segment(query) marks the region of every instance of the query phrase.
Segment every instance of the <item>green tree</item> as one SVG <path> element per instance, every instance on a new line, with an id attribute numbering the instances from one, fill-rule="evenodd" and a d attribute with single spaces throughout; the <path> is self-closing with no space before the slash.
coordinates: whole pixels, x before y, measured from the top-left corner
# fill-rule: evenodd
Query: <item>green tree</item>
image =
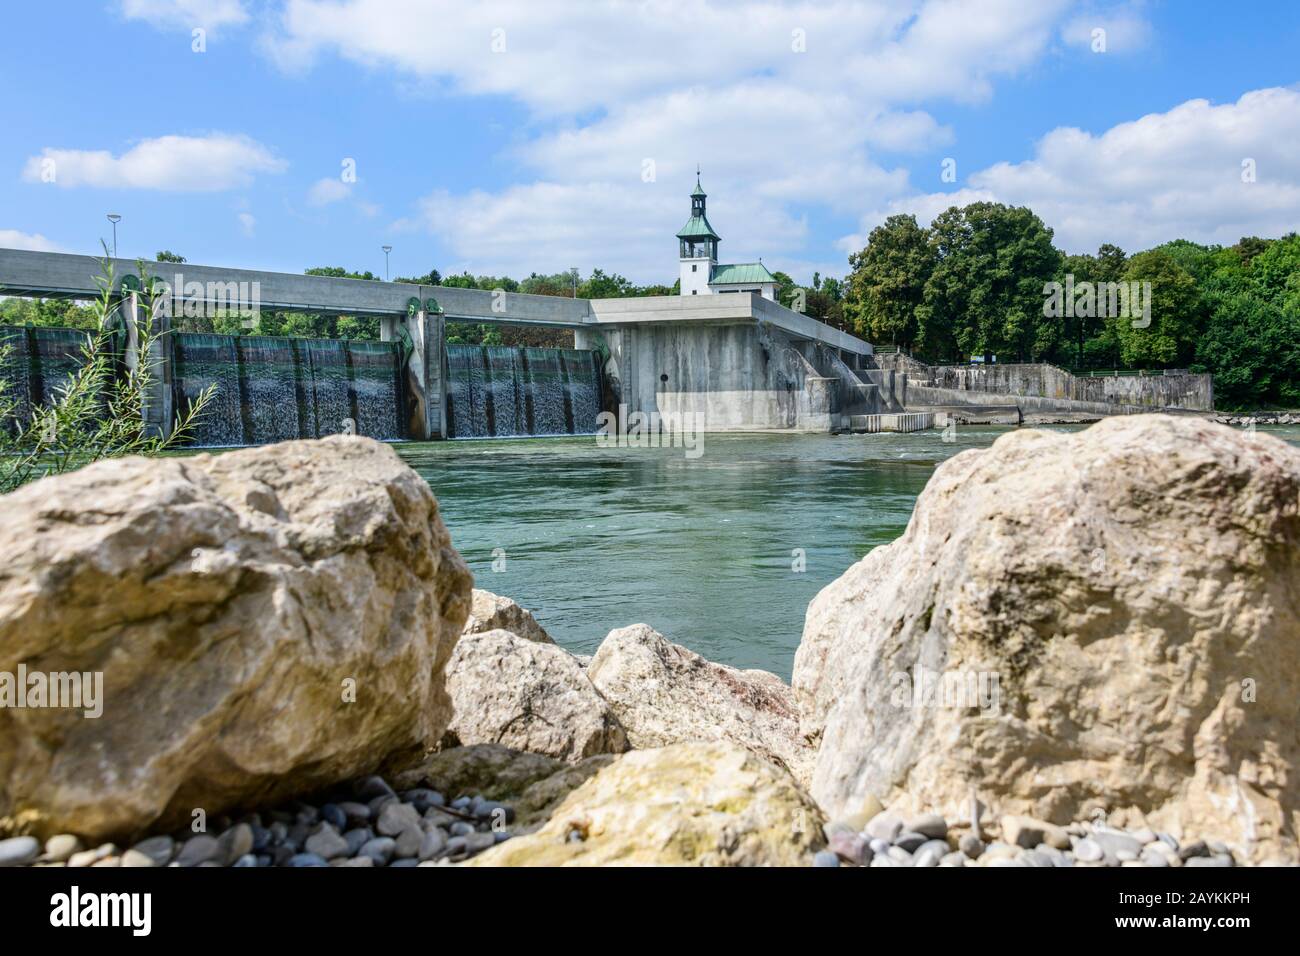
<path id="1" fill-rule="evenodd" d="M 1167 251 L 1153 249 L 1135 255 L 1130 259 L 1123 278 L 1132 287 L 1134 283 L 1141 284 L 1144 315 L 1131 314 L 1109 317 L 1106 323 L 1119 340 L 1121 361 L 1126 367 L 1151 368 L 1189 363 L 1195 354 L 1197 337 L 1204 324 L 1205 306 L 1194 278 Z"/>
<path id="2" fill-rule="evenodd" d="M 963 354 L 1026 360 L 1052 354 L 1059 346 L 1063 329 L 1059 320 L 1044 315 L 1044 287 L 1060 270 L 1061 254 L 1052 244 L 1052 231 L 1028 208 L 981 202 L 961 208 L 953 207 L 936 217 L 929 234 L 935 262 L 918 315 L 920 328 L 918 340 L 930 354 L 950 344 Z"/>
<path id="3" fill-rule="evenodd" d="M 928 231 L 920 227 L 913 215 L 894 215 L 871 231 L 865 249 L 851 255 L 845 311 L 857 333 L 873 342 L 898 346 L 911 351 L 915 346 L 919 335 L 917 312 L 923 301 L 926 287 L 935 266 L 935 251 L 929 240 Z"/>

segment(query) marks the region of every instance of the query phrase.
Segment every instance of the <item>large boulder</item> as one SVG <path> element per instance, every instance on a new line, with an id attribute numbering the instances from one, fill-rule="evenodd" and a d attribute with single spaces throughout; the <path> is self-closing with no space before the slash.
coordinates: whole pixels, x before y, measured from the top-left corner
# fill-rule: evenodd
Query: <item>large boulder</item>
<path id="1" fill-rule="evenodd" d="M 533 614 L 513 600 L 476 587 L 472 595 L 471 613 L 465 624 L 464 634 L 476 634 L 499 629 L 508 631 L 527 640 L 539 643 L 554 644 L 553 639 L 536 620 Z"/>
<path id="2" fill-rule="evenodd" d="M 791 688 L 773 674 L 759 670 L 742 670 L 715 663 L 669 640 L 645 624 L 610 631 L 589 664 L 586 674 L 620 721 L 632 746 L 638 749 L 654 748 L 687 741 L 731 741 L 781 765 L 806 786 L 811 773 L 814 753 L 799 734 L 798 716 Z"/>
<path id="3" fill-rule="evenodd" d="M 1196 419 L 1151 415 L 1108 419 L 1081 433 L 1022 431 L 1001 437 L 987 450 L 967 450 L 940 466 L 920 498 L 904 536 L 877 549 L 823 591 L 810 606 L 793 676 L 805 732 L 821 742 L 811 791 L 832 816 L 851 813 L 873 797 L 904 813 L 935 809 L 952 819 L 965 816 L 972 792 L 995 813 L 1024 814 L 1058 824 L 1104 812 L 1114 821 L 1144 821 L 1157 829 L 1224 840 L 1250 860 L 1296 860 L 1300 804 L 1300 452 L 1273 437 L 1248 435 Z"/>
<path id="4" fill-rule="evenodd" d="M 660 749 L 632 751 L 616 759 L 566 796 L 538 831 L 509 840 L 471 860 L 473 866 L 634 865 L 695 866 L 809 865 L 815 852 L 824 846 L 823 818 L 817 806 L 786 771 L 733 743 L 683 743 Z"/>
<path id="5" fill-rule="evenodd" d="M 447 749 L 430 754 L 420 763 L 397 775 L 393 783 L 400 790 L 430 785 L 450 798 L 478 795 L 507 804 L 517 813 L 511 832 L 531 832 L 547 821 L 555 809 L 569 793 L 618 757 L 606 754 L 593 756 L 575 763 L 567 763 L 543 755 L 514 750 L 497 744 L 479 744 Z"/>
<path id="6" fill-rule="evenodd" d="M 71 708 L 0 707 L 0 816 L 4 829 L 119 837 L 189 821 L 192 811 L 270 802 L 414 758 L 438 743 L 451 715 L 442 672 L 470 609 L 471 574 L 453 548 L 429 486 L 388 447 L 365 438 L 338 436 L 213 455 L 105 461 L 63 476 L 44 479 L 0 499 L 0 671 L 102 673 L 102 716 L 94 720 Z"/>
<path id="7" fill-rule="evenodd" d="M 442 745 L 449 747 L 488 743 L 574 762 L 598 754 L 622 752 L 629 747 L 625 733 L 607 703 L 593 687 L 577 658 L 553 643 L 540 643 L 501 629 L 462 635 L 447 665 L 447 688 L 454 710 Z"/>

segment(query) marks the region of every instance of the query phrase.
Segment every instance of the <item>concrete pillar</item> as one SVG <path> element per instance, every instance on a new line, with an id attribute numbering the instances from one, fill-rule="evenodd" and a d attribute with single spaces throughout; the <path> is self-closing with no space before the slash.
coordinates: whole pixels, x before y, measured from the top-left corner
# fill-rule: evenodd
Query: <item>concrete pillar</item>
<path id="1" fill-rule="evenodd" d="M 124 359 L 129 371 L 135 371 L 144 363 L 150 377 L 142 399 L 142 418 L 146 435 L 165 439 L 171 436 L 175 421 L 170 310 L 162 307 L 147 308 L 138 278 L 134 276 L 125 276 L 122 283 L 122 294 L 116 309 L 126 332 Z M 142 351 L 146 330 L 149 338 L 147 353 Z"/>
<path id="2" fill-rule="evenodd" d="M 399 320 L 397 316 L 381 316 L 379 320 L 380 324 L 380 340 L 384 342 L 394 341 L 397 337 L 397 333 L 396 328 L 398 324 Z"/>
<path id="3" fill-rule="evenodd" d="M 405 333 L 410 351 L 408 362 L 408 395 L 411 401 L 408 429 L 412 440 L 439 440 L 447 438 L 445 318 L 435 299 L 431 298 L 424 302 L 414 298 L 409 301 L 407 316 L 394 325 L 394 332 L 400 337 L 399 329 Z"/>

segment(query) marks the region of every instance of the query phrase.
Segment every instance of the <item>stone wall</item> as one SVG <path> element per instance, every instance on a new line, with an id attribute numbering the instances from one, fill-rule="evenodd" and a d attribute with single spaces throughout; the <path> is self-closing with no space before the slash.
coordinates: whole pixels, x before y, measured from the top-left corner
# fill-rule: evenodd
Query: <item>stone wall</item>
<path id="1" fill-rule="evenodd" d="M 1018 396 L 1028 396 L 1082 402 L 1138 406 L 1146 409 L 1169 408 L 1203 411 L 1213 410 L 1212 378 L 1209 374 L 1131 375 L 1096 377 L 1082 377 L 1045 363 L 1030 364 L 939 366 L 930 368 L 929 384 L 940 388 Z"/>

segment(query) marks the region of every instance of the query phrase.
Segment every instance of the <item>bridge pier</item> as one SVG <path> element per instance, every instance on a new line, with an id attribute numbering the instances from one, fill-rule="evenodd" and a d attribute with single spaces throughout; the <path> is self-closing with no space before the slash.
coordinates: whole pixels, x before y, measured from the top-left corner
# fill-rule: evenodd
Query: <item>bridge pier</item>
<path id="1" fill-rule="evenodd" d="M 134 373 L 143 368 L 148 370 L 149 383 L 143 395 L 141 413 L 145 434 L 150 437 L 167 438 L 171 436 L 175 421 L 172 353 L 170 335 L 171 324 L 168 310 L 158 309 L 154 303 L 146 307 L 144 296 L 151 294 L 144 291 L 137 276 L 129 275 L 123 278 L 115 312 L 125 331 L 124 360 L 129 373 Z"/>
<path id="2" fill-rule="evenodd" d="M 402 341 L 407 375 L 408 415 L 408 435 L 413 440 L 441 440 L 447 438 L 445 316 L 434 297 L 423 301 L 411 297 L 405 317 L 383 316 L 380 321 L 381 341 Z"/>

